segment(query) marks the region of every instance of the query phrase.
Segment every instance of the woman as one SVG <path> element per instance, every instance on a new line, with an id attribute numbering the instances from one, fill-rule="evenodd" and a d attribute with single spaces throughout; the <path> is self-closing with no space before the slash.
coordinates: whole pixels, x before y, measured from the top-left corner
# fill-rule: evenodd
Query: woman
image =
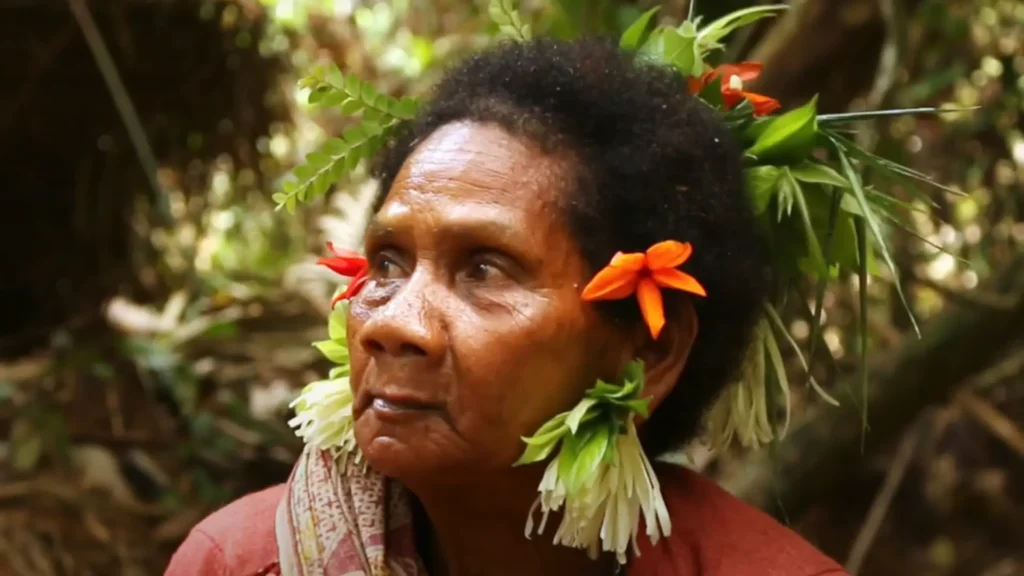
<path id="1" fill-rule="evenodd" d="M 382 192 L 364 242 L 369 269 L 360 291 L 351 298 L 347 321 L 354 439 L 368 470 L 312 448 L 306 451 L 288 484 L 240 499 L 200 523 L 172 559 L 167 575 L 327 574 L 604 574 L 722 576 L 843 574 L 841 568 L 790 531 L 690 471 L 658 463 L 651 502 L 668 517 L 655 520 L 645 507 L 636 549 L 625 556 L 551 544 L 550 533 L 524 538 L 523 521 L 533 513 L 544 465 L 513 466 L 523 453 L 523 440 L 555 416 L 578 406 L 597 380 L 612 382 L 633 360 L 640 360 L 649 419 L 638 418 L 645 463 L 693 439 L 706 408 L 735 374 L 764 296 L 766 261 L 743 186 L 740 154 L 711 110 L 691 95 L 679 74 L 644 64 L 602 40 L 567 43 L 540 40 L 487 50 L 447 73 L 430 103 L 381 157 L 377 170 Z M 674 248 L 665 266 L 686 269 L 663 283 L 652 265 L 615 285 L 631 254 L 652 263 L 659 245 Z"/>

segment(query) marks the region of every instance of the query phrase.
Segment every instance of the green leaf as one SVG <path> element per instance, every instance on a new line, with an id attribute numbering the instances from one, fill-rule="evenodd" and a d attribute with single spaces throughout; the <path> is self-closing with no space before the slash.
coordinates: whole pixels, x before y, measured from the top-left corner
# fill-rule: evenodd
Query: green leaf
<path id="1" fill-rule="evenodd" d="M 347 337 L 347 327 L 346 323 L 347 307 L 347 302 L 340 302 L 332 311 L 329 316 L 328 323 L 328 331 L 330 339 L 345 341 Z"/>
<path id="2" fill-rule="evenodd" d="M 808 361 L 803 354 L 798 344 L 786 328 L 781 318 L 778 313 L 769 303 L 765 302 L 766 314 L 772 322 L 776 330 L 784 336 L 787 342 L 794 351 L 800 363 L 808 377 L 809 384 L 820 397 L 833 406 L 839 406 L 839 402 L 826 392 L 818 383 L 811 373 L 810 366 Z M 788 399 L 788 387 L 785 393 Z"/>
<path id="3" fill-rule="evenodd" d="M 965 193 L 942 184 L 925 174 L 910 168 L 868 152 L 862 149 L 833 129 L 826 129 L 822 128 L 821 133 L 833 146 L 841 147 L 850 158 L 854 158 L 880 170 L 884 173 L 892 173 L 907 178 L 917 180 L 958 196 L 965 196 Z"/>
<path id="4" fill-rule="evenodd" d="M 784 399 L 785 413 L 785 420 L 783 425 L 779 431 L 779 436 L 784 436 L 788 430 L 791 415 L 790 394 L 790 390 L 788 378 L 785 367 L 778 345 L 770 328 L 762 320 L 761 324 L 762 340 L 766 352 L 774 371 L 778 383 Z M 767 309 L 771 309 L 771 306 L 766 304 Z"/>
<path id="5" fill-rule="evenodd" d="M 845 151 L 840 144 L 836 142 L 836 152 L 847 180 L 851 183 L 854 195 L 864 214 L 862 221 L 866 224 L 879 248 L 883 257 L 893 274 L 893 281 L 901 301 L 906 310 L 916 334 L 920 338 L 920 331 L 915 317 L 904 294 L 899 278 L 898 270 L 885 242 L 880 224 L 868 200 L 862 185 L 859 174 L 855 171 Z M 862 250 L 861 264 L 865 272 L 867 271 L 867 250 L 865 241 Z"/>
<path id="6" fill-rule="evenodd" d="M 551 442 L 544 444 L 528 444 L 523 453 L 513 466 L 518 466 L 530 464 L 544 460 L 551 454 L 558 444 L 557 442 Z"/>
<path id="7" fill-rule="evenodd" d="M 321 68 L 319 77 L 323 78 L 324 82 L 330 85 L 334 88 L 343 90 L 345 85 L 345 77 L 338 66 L 335 64 L 331 64 L 325 71 Z"/>
<path id="8" fill-rule="evenodd" d="M 522 441 L 529 445 L 541 446 L 556 442 L 570 432 L 567 424 L 563 421 L 559 425 L 546 430 L 544 428 L 535 435 L 528 437 L 523 437 Z"/>
<path id="9" fill-rule="evenodd" d="M 814 97 L 807 104 L 780 116 L 771 118 L 753 144 L 746 152 L 764 163 L 778 163 L 789 164 L 806 159 L 813 148 L 817 137 L 816 105 L 818 97 Z"/>
<path id="10" fill-rule="evenodd" d="M 801 187 L 797 181 L 793 177 L 788 168 L 783 168 L 783 176 L 787 181 L 794 194 L 794 198 L 799 211 L 811 257 L 815 267 L 818 271 L 819 276 L 828 275 L 828 267 L 819 243 L 816 231 L 811 222 L 811 216 L 805 196 Z"/>
<path id="11" fill-rule="evenodd" d="M 415 117 L 419 108 L 419 102 L 412 98 L 404 97 L 400 99 L 392 112 L 395 116 L 404 120 L 409 120 Z"/>
<path id="12" fill-rule="evenodd" d="M 790 167 L 791 174 L 798 180 L 802 182 L 821 184 L 846 188 L 850 188 L 850 183 L 832 168 L 824 164 L 810 161 L 807 161 L 795 166 Z"/>
<path id="13" fill-rule="evenodd" d="M 660 6 L 655 6 L 647 11 L 642 15 L 624 32 L 620 38 L 619 46 L 623 49 L 632 51 L 641 46 L 648 35 L 646 33 L 652 20 L 656 13 L 660 10 Z"/>
<path id="14" fill-rule="evenodd" d="M 851 188 L 849 181 L 827 165 L 815 162 L 808 161 L 789 168 L 791 174 L 800 182 L 838 187 L 845 190 Z M 840 208 L 851 214 L 862 216 L 863 213 L 859 205 L 853 197 L 844 194 L 840 201 Z"/>
<path id="15" fill-rule="evenodd" d="M 859 285 L 859 324 L 858 329 L 860 349 L 860 362 L 859 367 L 861 390 L 862 444 L 863 449 L 868 427 L 868 366 L 867 362 L 868 346 L 868 305 L 867 282 L 868 272 L 866 264 L 867 260 L 867 245 L 868 237 L 865 226 L 871 222 L 866 218 L 858 221 L 857 235 L 860 254 L 861 269 L 858 275 Z M 844 155 L 839 155 L 846 169 L 849 164 Z M 913 313 L 909 314 L 913 321 Z"/>
<path id="16" fill-rule="evenodd" d="M 649 408 L 650 398 L 643 398 L 641 399 L 637 399 L 624 402 L 616 402 L 616 404 L 620 405 L 629 410 L 636 413 L 645 419 L 649 417 Z"/>
<path id="17" fill-rule="evenodd" d="M 332 158 L 345 154 L 348 151 L 349 145 L 340 138 L 333 138 L 324 142 L 321 148 L 321 152 Z"/>
<path id="18" fill-rule="evenodd" d="M 584 398 L 572 409 L 566 419 L 566 423 L 571 433 L 575 434 L 576 433 L 583 418 L 587 414 L 588 410 L 596 404 L 598 400 L 591 398 Z"/>
<path id="19" fill-rule="evenodd" d="M 359 99 L 361 94 L 361 89 L 362 81 L 355 75 L 353 74 L 346 77 L 345 82 L 345 90 L 351 98 Z"/>
<path id="20" fill-rule="evenodd" d="M 673 66 L 685 76 L 690 77 L 698 76 L 703 72 L 704 64 L 697 45 L 695 32 L 689 31 L 679 31 L 669 28 L 663 29 L 660 36 L 662 52 L 658 55 L 663 62 Z"/>
<path id="21" fill-rule="evenodd" d="M 363 143 L 367 137 L 367 131 L 361 124 L 346 128 L 343 132 L 343 137 L 345 141 L 354 147 Z"/>
<path id="22" fill-rule="evenodd" d="M 347 346 L 334 340 L 324 340 L 312 343 L 327 359 L 336 364 L 347 364 L 349 361 L 349 352 Z"/>
<path id="23" fill-rule="evenodd" d="M 609 442 L 612 436 L 607 425 L 595 425 L 581 438 L 579 447 L 570 472 L 566 480 L 566 492 L 575 492 L 585 483 L 592 479 L 607 451 Z"/>
<path id="24" fill-rule="evenodd" d="M 635 359 L 628 363 L 624 369 L 621 378 L 627 382 L 636 382 L 642 389 L 642 386 L 645 374 L 645 366 L 643 361 L 639 359 Z"/>
<path id="25" fill-rule="evenodd" d="M 341 104 L 340 110 L 342 114 L 349 115 L 354 115 L 364 110 L 365 106 L 360 100 L 348 96 Z"/>
<path id="26" fill-rule="evenodd" d="M 514 8 L 514 2 L 511 0 L 491 0 L 488 9 L 489 16 L 499 27 L 501 34 L 519 41 L 524 41 L 529 40 L 532 36 L 532 31 L 528 25 L 523 25 L 520 15 Z"/>
<path id="27" fill-rule="evenodd" d="M 760 215 L 766 211 L 777 190 L 781 171 L 779 167 L 768 165 L 749 168 L 745 171 L 748 192 L 751 198 L 755 214 Z"/>
<path id="28" fill-rule="evenodd" d="M 750 24 L 766 17 L 772 16 L 781 11 L 788 9 L 788 5 L 782 4 L 763 6 L 756 6 L 735 11 L 713 21 L 701 29 L 698 35 L 699 44 L 703 51 L 707 51 L 721 47 L 720 41 L 736 29 Z"/>

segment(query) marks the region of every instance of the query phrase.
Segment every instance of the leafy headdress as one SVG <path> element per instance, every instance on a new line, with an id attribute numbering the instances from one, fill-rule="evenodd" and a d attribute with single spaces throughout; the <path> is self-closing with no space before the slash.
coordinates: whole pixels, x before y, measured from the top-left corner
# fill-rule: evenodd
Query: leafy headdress
<path id="1" fill-rule="evenodd" d="M 726 389 L 706 416 L 707 437 L 716 448 L 735 442 L 753 449 L 782 436 L 788 426 L 790 388 L 779 340 L 791 349 L 807 372 L 807 385 L 829 404 L 839 404 L 811 377 L 805 355 L 786 328 L 779 312 L 785 296 L 808 276 L 816 281 L 813 310 L 806 310 L 811 326 L 809 357 L 818 349 L 828 353 L 819 329 L 825 290 L 844 270 L 855 273 L 860 285 L 860 343 L 862 384 L 866 391 L 866 281 L 879 272 L 878 257 L 892 271 L 898 295 L 903 296 L 881 222 L 901 220 L 901 201 L 864 183 L 862 173 L 866 167 L 886 176 L 936 184 L 926 175 L 863 150 L 847 137 L 849 122 L 877 116 L 905 113 L 936 113 L 935 108 L 824 115 L 817 112 L 816 99 L 781 114 L 777 100 L 748 90 L 746 84 L 762 73 L 760 64 L 748 62 L 708 65 L 709 56 L 723 48 L 721 41 L 733 31 L 787 9 L 783 4 L 738 10 L 706 24 L 692 16 L 678 27 L 654 24 L 657 7 L 645 13 L 622 34 L 619 46 L 657 64 L 673 68 L 687 79 L 690 92 L 717 111 L 744 151 L 746 185 L 753 210 L 771 242 L 772 264 L 779 280 L 775 292 L 766 302 L 738 380 Z M 518 465 L 551 459 L 539 488 L 540 533 L 551 511 L 562 511 L 554 542 L 587 550 L 614 552 L 622 563 L 631 542 L 635 551 L 641 515 L 652 542 L 672 530 L 654 471 L 637 440 L 635 416 L 647 417 L 647 401 L 643 396 L 643 365 L 636 360 L 615 383 L 598 382 L 572 410 L 555 417 L 529 438 Z M 309 91 L 309 102 L 359 117 L 358 123 L 310 154 L 274 198 L 281 207 L 293 212 L 298 204 L 319 197 L 382 147 L 400 124 L 415 117 L 421 102 L 411 98 L 396 99 L 378 92 L 373 86 L 332 66 L 316 68 L 300 84 Z M 653 337 L 657 337 L 664 322 L 660 290 L 674 289 L 705 297 L 699 282 L 678 269 L 692 250 L 687 243 L 668 240 L 638 254 L 618 254 L 588 285 L 581 297 L 593 301 L 635 296 Z M 342 457 L 359 457 L 352 429 L 343 306 L 331 312 L 328 340 L 315 344 L 336 365 L 327 379 L 308 385 L 293 404 L 297 414 L 291 423 L 308 443 Z M 353 297 L 365 280 L 365 260 L 355 254 L 337 252 L 319 262 L 352 280 L 334 303 Z M 503 35 L 524 42 L 533 34 L 509 0 L 492 0 L 489 13 Z M 532 510 L 526 531 L 528 537 L 535 527 Z"/>

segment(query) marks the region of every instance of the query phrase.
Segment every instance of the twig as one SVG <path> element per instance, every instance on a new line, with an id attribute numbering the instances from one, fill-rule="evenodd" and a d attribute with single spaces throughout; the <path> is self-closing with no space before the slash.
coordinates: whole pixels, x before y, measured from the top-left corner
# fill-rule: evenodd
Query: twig
<path id="1" fill-rule="evenodd" d="M 906 53 L 906 37 L 907 23 L 902 8 L 896 0 L 878 0 L 878 8 L 886 29 L 886 36 L 879 59 L 878 66 L 873 85 L 866 99 L 866 108 L 870 110 L 878 108 L 882 105 L 895 82 L 902 55 Z"/>
<path id="2" fill-rule="evenodd" d="M 158 164 L 148 141 L 136 110 L 118 71 L 115 63 L 92 16 L 83 0 L 67 0 L 69 6 L 91 51 L 98 68 L 105 81 L 134 148 L 142 168 L 146 175 L 152 190 L 155 214 L 159 223 L 165 226 L 171 225 L 172 220 L 168 201 L 157 179 Z"/>
<path id="3" fill-rule="evenodd" d="M 914 453 L 931 419 L 931 413 L 927 412 L 905 432 L 882 485 L 874 500 L 854 542 L 844 568 L 851 574 L 856 575 L 860 570 L 883 524 L 895 496 L 908 469 Z"/>
<path id="4" fill-rule="evenodd" d="M 956 395 L 956 402 L 961 406 L 977 421 L 991 433 L 1024 458 L 1024 431 L 994 406 L 988 402 L 968 391 L 962 391 Z"/>

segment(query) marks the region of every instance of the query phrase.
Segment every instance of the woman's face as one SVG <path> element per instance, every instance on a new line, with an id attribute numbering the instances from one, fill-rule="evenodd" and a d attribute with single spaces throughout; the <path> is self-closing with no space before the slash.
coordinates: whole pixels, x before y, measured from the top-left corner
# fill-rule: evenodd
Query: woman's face
<path id="1" fill-rule="evenodd" d="M 553 415 L 572 407 L 599 376 L 608 378 L 627 361 L 622 340 L 578 295 L 590 274 L 563 219 L 560 201 L 567 188 L 566 163 L 493 125 L 464 122 L 442 127 L 417 147 L 396 178 L 386 200 L 367 230 L 366 249 L 371 268 L 370 280 L 350 306 L 349 326 L 357 440 L 371 466 L 387 475 L 407 480 L 479 473 L 508 468 L 523 452 L 522 436 L 530 435 Z"/>

